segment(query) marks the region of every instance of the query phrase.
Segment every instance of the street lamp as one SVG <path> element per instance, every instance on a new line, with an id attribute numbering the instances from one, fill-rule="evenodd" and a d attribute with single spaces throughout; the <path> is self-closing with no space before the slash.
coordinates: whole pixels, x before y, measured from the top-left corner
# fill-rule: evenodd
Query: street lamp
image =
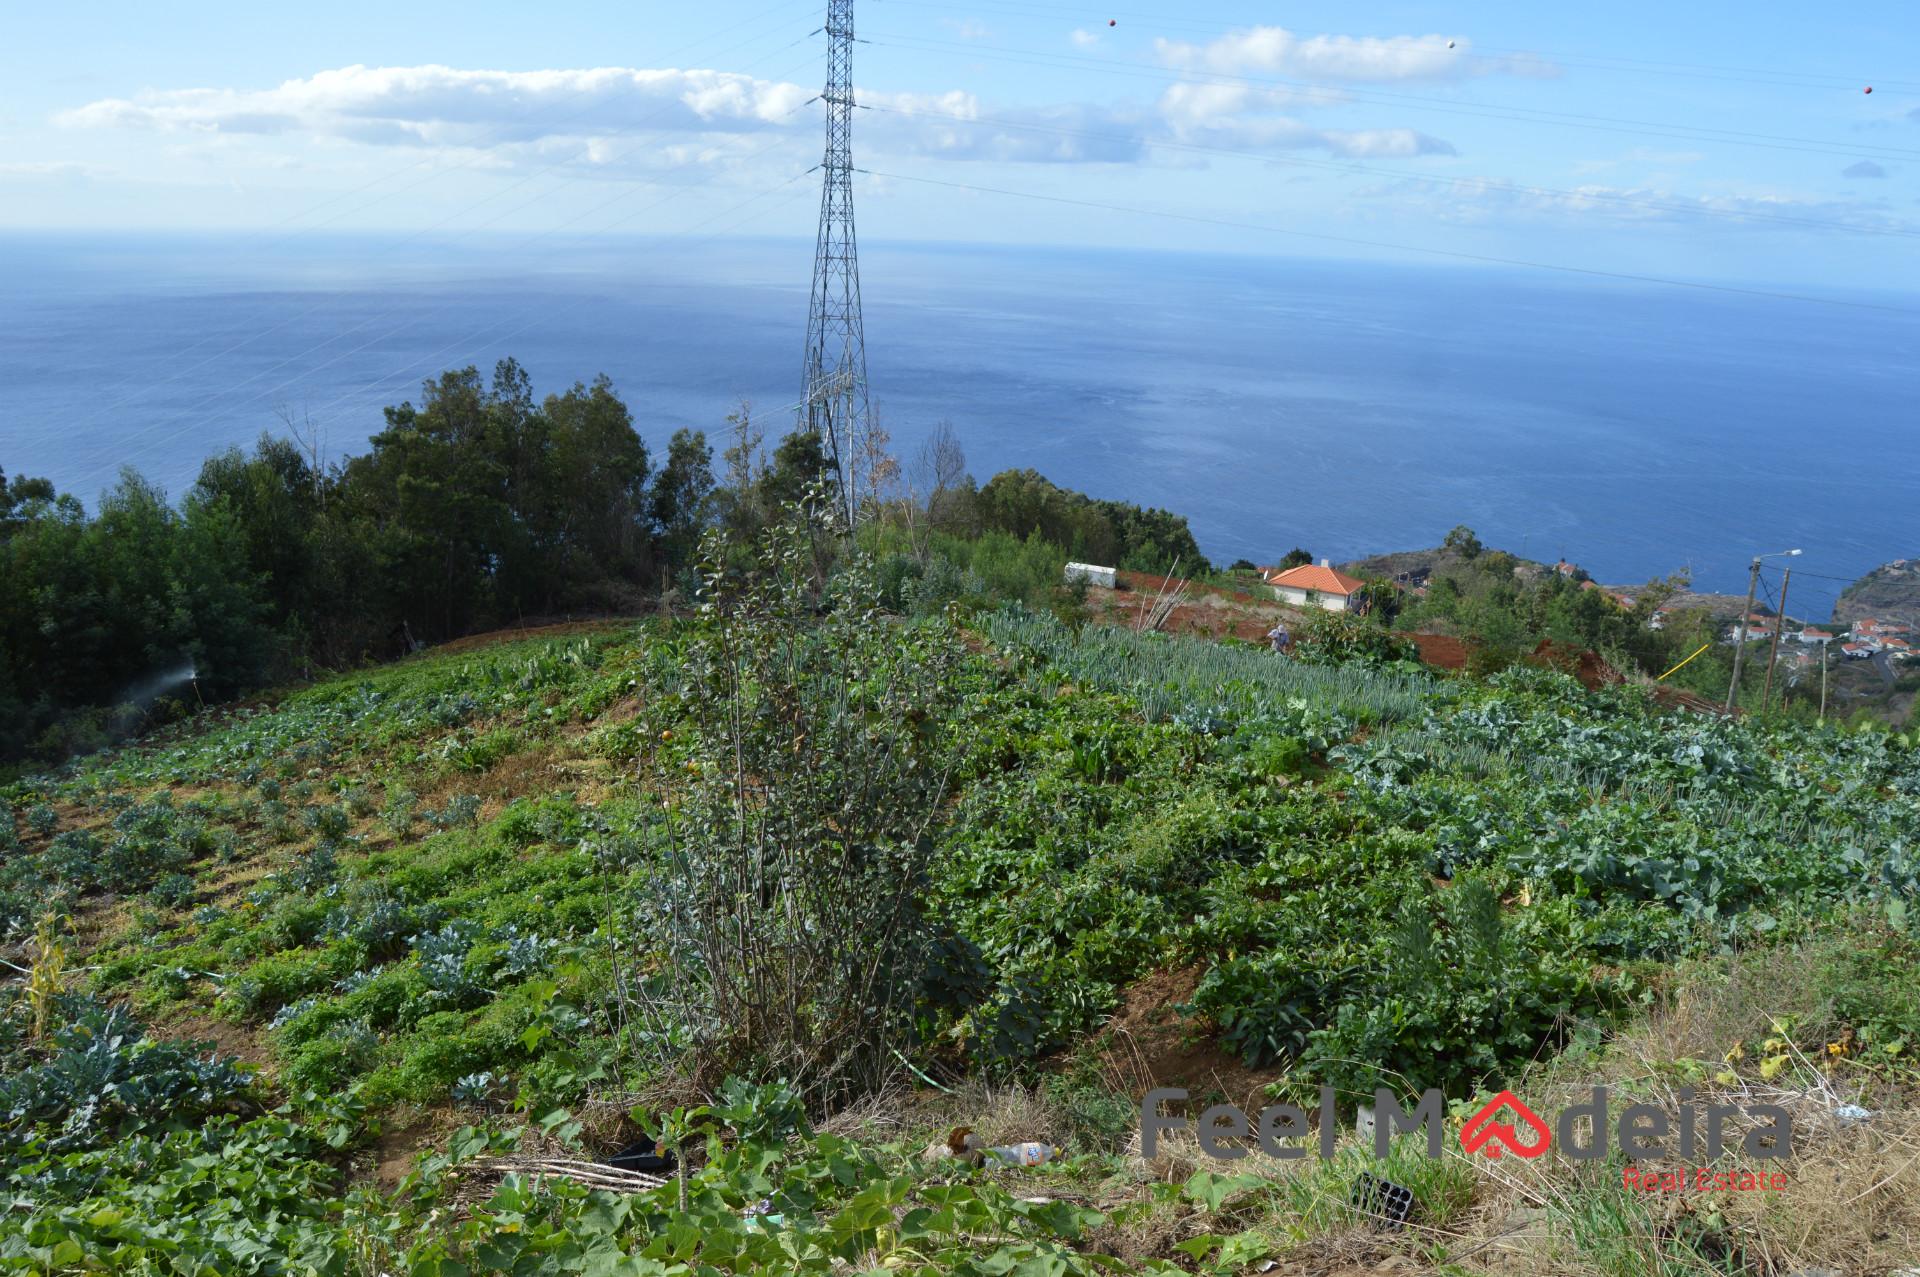
<path id="1" fill-rule="evenodd" d="M 1742 670 L 1749 621 L 1757 587 L 1758 576 L 1764 559 L 1772 557 L 1792 557 L 1802 555 L 1802 549 L 1797 548 L 1785 551 L 1756 555 L 1751 559 L 1749 587 L 1745 607 L 1736 627 L 1735 656 L 1732 677 L 1724 710 L 1730 713 L 1734 709 Z"/>

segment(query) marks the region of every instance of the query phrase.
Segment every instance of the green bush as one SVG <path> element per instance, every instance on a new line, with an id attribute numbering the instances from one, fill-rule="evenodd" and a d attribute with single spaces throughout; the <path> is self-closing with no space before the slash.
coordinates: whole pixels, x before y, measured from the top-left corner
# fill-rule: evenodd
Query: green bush
<path id="1" fill-rule="evenodd" d="M 16 1159 L 30 1143 L 56 1155 L 96 1147 L 134 1132 L 156 1128 L 184 1128 L 213 1113 L 251 1106 L 255 1095 L 252 1080 L 230 1061 L 201 1058 L 211 1044 L 154 1040 L 123 1010 L 76 998 L 62 1006 L 63 1022 L 53 1033 L 46 1058 L 0 1078 L 0 1151 Z M 19 1013 L 18 1006 L 8 1006 L 8 1016 Z"/>

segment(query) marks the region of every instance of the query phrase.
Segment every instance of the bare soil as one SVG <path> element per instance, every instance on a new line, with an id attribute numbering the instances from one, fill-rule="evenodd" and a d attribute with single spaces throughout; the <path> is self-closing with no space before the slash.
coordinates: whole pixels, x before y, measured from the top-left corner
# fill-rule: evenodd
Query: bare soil
<path id="1" fill-rule="evenodd" d="M 527 624 L 464 636 L 427 649 L 436 654 L 457 653 L 525 639 L 556 639 L 605 632 L 628 623 L 618 618 L 598 619 Z"/>
<path id="2" fill-rule="evenodd" d="M 1188 1090 L 1196 1101 L 1215 1095 L 1252 1112 L 1267 1106 L 1265 1088 L 1283 1075 L 1279 1070 L 1253 1070 L 1218 1044 L 1210 1030 L 1198 1019 L 1180 1009 L 1191 1000 L 1204 971 L 1200 966 L 1155 971 L 1125 989 L 1120 1009 L 1107 1024 L 1102 1049 L 1103 1067 L 1112 1076 L 1128 1079 L 1138 1095 L 1153 1087 L 1178 1087 Z"/>

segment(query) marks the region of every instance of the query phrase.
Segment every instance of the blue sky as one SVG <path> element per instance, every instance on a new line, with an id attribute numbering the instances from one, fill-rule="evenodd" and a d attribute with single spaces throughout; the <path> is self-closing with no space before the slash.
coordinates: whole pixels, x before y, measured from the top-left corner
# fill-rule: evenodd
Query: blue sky
<path id="1" fill-rule="evenodd" d="M 1730 3 L 1259 5 L 1226 2 L 1096 9 L 1061 2 L 862 0 L 855 80 L 866 104 L 856 127 L 862 236 L 1393 257 L 1404 249 L 1513 258 L 1592 269 L 1844 290 L 1910 286 L 1920 259 L 1920 8 L 1905 0 L 1797 7 Z M 436 234 L 645 232 L 678 235 L 810 233 L 819 145 L 820 3 L 717 0 L 704 4 L 345 3 L 325 7 L 219 3 L 11 7 L 0 50 L 0 227 L 242 229 L 269 236 L 359 229 Z"/>

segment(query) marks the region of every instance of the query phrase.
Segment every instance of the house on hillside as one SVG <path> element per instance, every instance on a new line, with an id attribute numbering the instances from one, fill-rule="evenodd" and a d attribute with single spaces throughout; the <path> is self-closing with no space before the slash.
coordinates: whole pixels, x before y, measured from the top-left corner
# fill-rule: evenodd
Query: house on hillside
<path id="1" fill-rule="evenodd" d="M 1364 582 L 1331 567 L 1328 560 L 1322 559 L 1318 564 L 1304 565 L 1269 573 L 1266 580 L 1280 601 L 1298 606 L 1313 606 L 1332 611 L 1358 610 L 1363 600 Z"/>
<path id="2" fill-rule="evenodd" d="M 1874 649 L 1864 644 L 1853 642 L 1849 642 L 1842 645 L 1842 652 L 1845 659 L 1862 660 L 1871 658 L 1874 654 Z"/>
<path id="3" fill-rule="evenodd" d="M 1871 642 L 1891 636 L 1911 637 L 1914 628 L 1904 623 L 1867 617 L 1854 620 L 1851 629 L 1851 635 L 1856 641 Z"/>
<path id="4" fill-rule="evenodd" d="M 1801 643 L 1812 644 L 1832 641 L 1836 637 L 1832 632 L 1824 629 L 1810 626 L 1801 630 L 1796 637 Z"/>

